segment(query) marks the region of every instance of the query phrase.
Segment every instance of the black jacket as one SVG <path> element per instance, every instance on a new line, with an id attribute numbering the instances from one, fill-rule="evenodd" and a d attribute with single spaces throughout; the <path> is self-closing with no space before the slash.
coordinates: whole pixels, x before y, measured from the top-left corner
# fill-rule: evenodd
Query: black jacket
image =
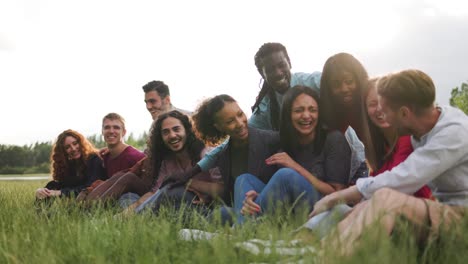
<path id="1" fill-rule="evenodd" d="M 274 165 L 267 165 L 265 160 L 272 155 L 278 152 L 280 148 L 280 141 L 278 132 L 257 129 L 249 126 L 249 139 L 247 173 L 251 174 L 257 177 L 266 184 L 278 169 L 278 167 Z M 223 200 L 228 206 L 232 205 L 232 199 L 234 191 L 234 178 L 240 175 L 231 175 L 231 153 L 230 149 L 232 144 L 230 141 L 225 148 L 218 154 L 216 161 L 216 165 L 220 170 L 224 184 L 224 189 Z"/>
<path id="2" fill-rule="evenodd" d="M 68 197 L 72 195 L 76 196 L 84 189 L 89 186 L 95 181 L 99 179 L 103 180 L 107 178 L 106 172 L 103 166 L 100 158 L 96 154 L 89 157 L 86 163 L 86 174 L 82 177 L 78 177 L 76 169 L 73 167 L 69 169 L 68 174 L 63 182 L 51 181 L 44 187 L 53 190 L 61 190 L 62 196 Z"/>

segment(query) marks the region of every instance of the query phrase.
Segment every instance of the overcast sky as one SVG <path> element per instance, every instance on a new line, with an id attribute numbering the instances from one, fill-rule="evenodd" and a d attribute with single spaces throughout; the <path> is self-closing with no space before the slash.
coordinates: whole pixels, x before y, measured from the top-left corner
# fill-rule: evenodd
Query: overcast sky
<path id="1" fill-rule="evenodd" d="M 451 89 L 468 80 L 468 2 L 462 0 L 426 1 L 293 1 L 252 1 L 188 1 L 48 0 L 0 0 L 0 121 L 0 144 L 29 144 L 39 141 L 52 141 L 65 129 L 72 128 L 88 136 L 100 133 L 102 116 L 110 112 L 117 112 L 126 118 L 128 131 L 138 135 L 150 127 L 151 118 L 143 103 L 144 95 L 141 86 L 152 80 L 162 80 L 170 86 L 172 103 L 179 108 L 193 110 L 202 99 L 221 93 L 232 95 L 248 115 L 259 89 L 260 76 L 255 68 L 253 56 L 264 42 L 281 42 L 287 47 L 294 71 L 310 72 L 321 71 L 324 63 L 329 56 L 339 52 L 351 53 L 362 62 L 371 76 L 412 68 L 422 69 L 432 77 L 437 87 L 437 103 L 448 104 Z"/>

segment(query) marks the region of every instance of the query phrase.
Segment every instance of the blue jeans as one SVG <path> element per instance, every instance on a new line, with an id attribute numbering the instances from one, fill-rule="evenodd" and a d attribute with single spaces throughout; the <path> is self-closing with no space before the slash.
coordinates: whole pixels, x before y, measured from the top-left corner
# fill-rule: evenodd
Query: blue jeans
<path id="1" fill-rule="evenodd" d="M 156 202 L 160 196 L 162 192 L 161 188 L 160 190 L 159 188 L 154 194 L 149 197 L 142 203 L 137 207 L 135 209 L 135 213 L 139 213 L 145 210 L 146 209 L 152 209 L 155 205 Z"/>
<path id="2" fill-rule="evenodd" d="M 317 201 L 321 198 L 320 194 L 304 177 L 294 170 L 289 168 L 282 168 L 274 174 L 267 184 L 265 184 L 255 176 L 250 174 L 242 174 L 236 178 L 234 190 L 234 208 L 238 216 L 237 220 L 239 224 L 244 223 L 244 218 L 240 213 L 246 193 L 251 190 L 257 191 L 258 195 L 254 201 L 261 207 L 261 213 L 272 213 L 279 208 L 290 208 L 292 207 L 301 209 L 310 210 Z"/>
<path id="3" fill-rule="evenodd" d="M 210 213 L 207 217 L 208 221 L 212 222 L 217 218 L 215 217 L 220 217 L 221 225 L 223 225 L 223 226 L 227 224 L 231 227 L 234 223 L 235 219 L 235 215 L 234 208 L 227 206 L 222 206 L 218 208 L 217 208 Z"/>
<path id="4" fill-rule="evenodd" d="M 136 207 L 134 211 L 135 213 L 139 213 L 146 209 L 151 209 L 155 206 L 156 202 L 159 198 L 161 196 L 162 190 L 158 189 L 154 194 L 149 197 L 137 207 Z M 118 202 L 121 208 L 124 209 L 128 207 L 132 204 L 136 202 L 141 198 L 138 194 L 132 193 L 125 193 L 119 198 Z"/>
<path id="5" fill-rule="evenodd" d="M 140 196 L 138 194 L 129 192 L 128 193 L 124 193 L 119 199 L 118 202 L 119 206 L 123 209 L 125 209 L 131 205 L 136 202 L 140 199 Z"/>

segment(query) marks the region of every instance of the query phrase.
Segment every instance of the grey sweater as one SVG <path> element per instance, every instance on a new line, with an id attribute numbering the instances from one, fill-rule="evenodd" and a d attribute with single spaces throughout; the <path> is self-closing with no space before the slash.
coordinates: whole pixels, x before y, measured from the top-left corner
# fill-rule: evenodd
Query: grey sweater
<path id="1" fill-rule="evenodd" d="M 413 193 L 424 185 L 429 184 L 435 197 L 441 202 L 447 204 L 468 206 L 468 118 L 463 112 L 458 109 L 446 106 L 438 108 L 441 113 L 438 121 L 432 129 L 418 140 L 412 137 L 412 143 L 414 151 L 406 160 L 391 170 L 378 175 L 376 177 L 359 179 L 356 184 L 359 190 L 365 198 L 370 198 L 375 191 L 381 188 L 386 187 L 391 188 L 409 194 Z"/>

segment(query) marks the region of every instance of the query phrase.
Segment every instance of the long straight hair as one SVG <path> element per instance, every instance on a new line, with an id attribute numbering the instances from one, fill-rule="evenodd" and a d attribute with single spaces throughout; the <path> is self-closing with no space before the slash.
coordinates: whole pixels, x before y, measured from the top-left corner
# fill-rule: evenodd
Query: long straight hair
<path id="1" fill-rule="evenodd" d="M 368 114 L 368 120 L 370 136 L 370 139 L 374 147 L 373 151 L 376 158 L 376 168 L 377 170 L 382 167 L 385 162 L 392 154 L 398 141 L 399 137 L 396 128 L 390 128 L 393 130 L 392 137 L 388 143 L 386 139 L 382 129 L 372 122 Z M 377 90 L 376 85 L 378 78 L 373 78 L 369 80 L 369 84 L 366 93 L 366 100 L 372 88 Z M 371 150 L 366 150 L 367 153 Z"/>
<path id="2" fill-rule="evenodd" d="M 283 100 L 283 105 L 281 113 L 280 132 L 279 131 L 280 137 L 281 146 L 284 151 L 290 155 L 292 155 L 292 150 L 296 148 L 299 144 L 297 131 L 292 124 L 291 114 L 292 112 L 292 106 L 295 99 L 301 94 L 305 94 L 313 98 L 317 102 L 319 111 L 319 115 L 316 126 L 315 130 L 314 147 L 314 152 L 318 154 L 321 152 L 326 138 L 326 132 L 322 125 L 320 110 L 321 105 L 318 92 L 309 87 L 297 85 L 289 89 L 285 94 Z"/>
<path id="3" fill-rule="evenodd" d="M 348 122 L 345 108 L 341 104 L 337 103 L 332 93 L 332 89 L 336 84 L 336 80 L 341 79 L 343 74 L 347 72 L 351 74 L 356 82 L 358 96 L 356 96 L 356 100 L 353 111 L 356 115 L 358 119 L 357 127 L 353 127 L 359 138 L 364 144 L 366 149 L 365 153 L 368 162 L 375 171 L 377 164 L 377 159 L 375 155 L 374 147 L 370 138 L 367 110 L 365 104 L 368 86 L 368 76 L 367 72 L 361 63 L 354 57 L 347 53 L 339 53 L 329 57 L 324 66 L 322 73 L 320 87 L 320 97 L 322 101 L 321 113 L 325 125 L 330 129 L 341 129 L 343 125 Z"/>

